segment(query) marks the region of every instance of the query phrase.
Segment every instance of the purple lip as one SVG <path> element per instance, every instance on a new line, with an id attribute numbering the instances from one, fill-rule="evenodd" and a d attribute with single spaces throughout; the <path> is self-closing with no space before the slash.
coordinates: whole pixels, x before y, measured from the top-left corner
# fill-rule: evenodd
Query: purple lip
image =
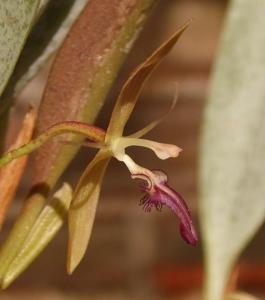
<path id="1" fill-rule="evenodd" d="M 140 201 L 140 205 L 142 205 L 145 212 L 150 212 L 154 206 L 160 212 L 164 205 L 170 208 L 177 216 L 180 222 L 179 228 L 181 237 L 189 244 L 193 246 L 197 245 L 198 239 L 197 234 L 192 222 L 191 216 L 188 208 L 186 203 L 182 196 L 170 187 L 168 186 L 167 181 L 167 177 L 165 173 L 161 171 L 153 171 L 156 177 L 161 179 L 158 183 L 154 183 L 149 177 L 148 183 L 152 182 L 152 186 L 148 185 L 141 185 L 141 189 L 144 193 L 144 194 Z M 143 179 L 142 176 L 137 177 L 137 174 L 134 174 L 134 178 L 139 178 Z"/>

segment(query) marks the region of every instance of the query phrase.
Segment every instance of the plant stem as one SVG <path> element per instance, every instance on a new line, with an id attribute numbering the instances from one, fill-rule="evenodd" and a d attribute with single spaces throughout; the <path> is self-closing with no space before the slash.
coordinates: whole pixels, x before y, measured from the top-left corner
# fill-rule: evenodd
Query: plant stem
<path id="1" fill-rule="evenodd" d="M 105 132 L 97 127 L 91 126 L 83 123 L 70 121 L 67 122 L 60 123 L 54 125 L 48 129 L 42 134 L 28 143 L 23 146 L 8 152 L 0 159 L 0 168 L 4 166 L 13 160 L 22 156 L 27 155 L 37 149 L 50 139 L 62 134 L 69 133 L 73 133 L 83 135 L 87 138 L 93 141 L 98 142 L 104 142 Z"/>

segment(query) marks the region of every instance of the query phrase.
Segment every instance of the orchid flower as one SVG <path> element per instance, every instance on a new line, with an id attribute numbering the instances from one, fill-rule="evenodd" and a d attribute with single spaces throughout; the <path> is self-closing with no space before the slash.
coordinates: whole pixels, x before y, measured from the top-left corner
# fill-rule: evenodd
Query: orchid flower
<path id="1" fill-rule="evenodd" d="M 134 71 L 124 85 L 113 110 L 109 125 L 106 131 L 96 127 L 79 122 L 69 121 L 54 125 L 38 137 L 22 147 L 9 152 L 0 159 L 0 167 L 6 164 L 16 158 L 29 153 L 41 146 L 48 139 L 60 134 L 69 132 L 84 135 L 92 142 L 84 143 L 84 145 L 100 149 L 97 154 L 87 167 L 80 179 L 74 192 L 69 212 L 69 235 L 67 269 L 71 274 L 84 256 L 90 237 L 94 220 L 102 182 L 106 169 L 111 158 L 113 157 L 124 164 L 130 172 L 132 179 L 139 179 L 143 181 L 141 188 L 144 193 L 140 201 L 144 211 L 149 212 L 154 208 L 161 210 L 162 206 L 166 206 L 172 210 L 178 218 L 180 223 L 179 228 L 181 236 L 188 244 L 195 246 L 198 240 L 196 232 L 192 222 L 190 213 L 186 204 L 182 196 L 172 189 L 168 184 L 167 176 L 164 172 L 156 170 L 149 170 L 139 165 L 126 153 L 126 149 L 133 146 L 142 147 L 152 150 L 160 160 L 177 157 L 181 151 L 179 147 L 169 144 L 165 144 L 141 138 L 156 126 L 162 119 L 153 122 L 144 128 L 129 136 L 123 136 L 124 128 L 135 106 L 142 88 L 146 80 L 153 70 L 168 53 L 188 26 L 189 21 L 177 31 Z M 175 101 L 174 102 L 170 110 L 174 107 Z"/>

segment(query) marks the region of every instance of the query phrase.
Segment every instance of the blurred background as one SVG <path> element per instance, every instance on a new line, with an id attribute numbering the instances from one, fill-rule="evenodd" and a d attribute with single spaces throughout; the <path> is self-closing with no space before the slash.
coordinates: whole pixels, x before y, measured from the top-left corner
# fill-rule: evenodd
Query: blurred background
<path id="1" fill-rule="evenodd" d="M 128 171 L 119 163 L 113 160 L 105 178 L 91 241 L 85 258 L 72 276 L 67 276 L 65 267 L 66 255 L 67 231 L 65 227 L 44 252 L 33 264 L 7 291 L 1 292 L 0 299 L 52 299 L 179 299 L 200 299 L 203 272 L 201 243 L 195 248 L 189 246 L 180 239 L 175 215 L 165 208 L 160 212 L 145 213 L 138 204 L 141 195 L 136 183 L 131 180 Z M 162 0 L 156 7 L 138 41 L 129 56 L 109 96 L 109 100 L 99 116 L 97 125 L 106 128 L 114 102 L 122 84 L 132 69 L 145 58 L 180 25 L 188 19 L 193 18 L 193 23 L 169 56 L 155 72 L 145 89 L 127 128 L 127 133 L 131 133 L 141 128 L 167 111 L 174 94 L 174 82 L 179 82 L 179 98 L 175 110 L 154 130 L 147 136 L 151 139 L 176 144 L 184 150 L 177 160 L 159 161 L 149 150 L 130 149 L 130 153 L 138 163 L 152 169 L 161 169 L 167 172 L 171 184 L 186 200 L 192 212 L 197 227 L 197 177 L 199 138 L 203 109 L 207 94 L 212 65 L 216 55 L 226 7 L 228 0 Z M 264 226 L 245 252 L 235 276 L 238 280 L 239 288 L 258 295 L 265 295 L 264 232 Z M 24 90 L 12 115 L 13 127 L 10 132 L 10 141 L 15 133 L 20 121 L 28 107 L 28 103 L 36 103 L 40 100 L 50 64 Z M 65 174 L 63 179 L 75 184 L 81 173 L 94 154 L 92 150 L 82 149 Z M 30 183 L 30 165 L 11 212 L 5 230 L 7 232 L 19 210 Z"/>

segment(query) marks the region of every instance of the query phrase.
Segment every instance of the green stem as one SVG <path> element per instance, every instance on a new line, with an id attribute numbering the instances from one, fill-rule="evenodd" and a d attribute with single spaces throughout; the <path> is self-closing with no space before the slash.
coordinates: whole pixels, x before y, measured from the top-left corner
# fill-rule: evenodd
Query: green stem
<path id="1" fill-rule="evenodd" d="M 91 140 L 97 142 L 103 142 L 105 137 L 105 132 L 101 129 L 94 126 L 91 126 L 84 123 L 71 121 L 68 121 L 57 124 L 55 124 L 42 134 L 37 137 L 30 142 L 19 148 L 10 151 L 3 156 L 0 160 L 0 167 L 2 167 L 10 162 L 15 159 L 28 154 L 39 148 L 42 145 L 50 139 L 56 136 L 66 133 L 73 133 L 77 134 L 84 135 Z"/>

